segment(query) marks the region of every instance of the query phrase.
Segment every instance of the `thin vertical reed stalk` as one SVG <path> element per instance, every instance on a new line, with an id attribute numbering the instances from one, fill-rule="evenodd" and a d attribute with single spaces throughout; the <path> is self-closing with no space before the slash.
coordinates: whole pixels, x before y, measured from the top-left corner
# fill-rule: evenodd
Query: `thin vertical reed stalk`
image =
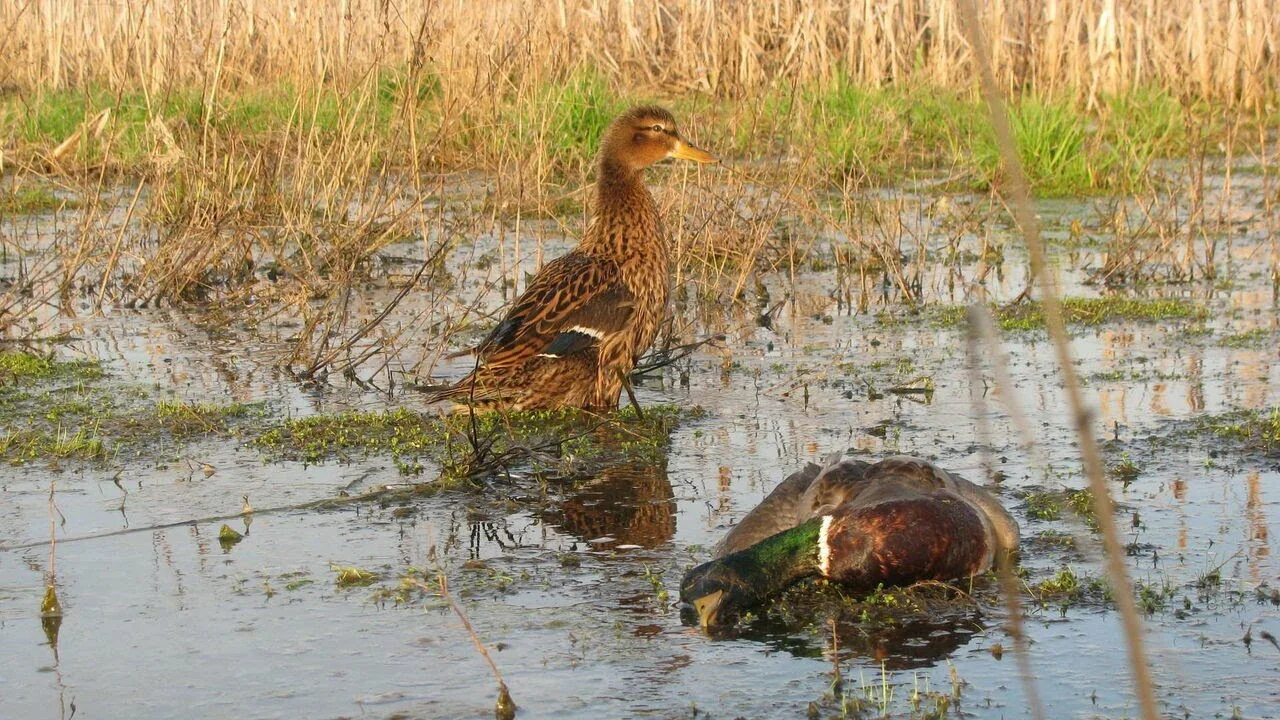
<path id="1" fill-rule="evenodd" d="M 1026 177 L 1021 166 L 1003 101 L 984 48 L 984 35 L 972 0 L 960 0 L 961 20 L 975 53 L 981 86 L 991 117 L 1004 168 L 1009 178 L 1010 206 L 1031 258 L 1032 271 L 1038 280 L 1046 325 L 1056 353 L 1081 451 L 1084 468 L 1092 493 L 1094 506 L 1106 553 L 1106 568 L 1122 620 L 1136 694 L 1144 720 L 1157 720 L 1159 716 L 1144 644 L 1142 621 L 1138 614 L 1108 487 L 1100 452 L 1075 368 L 1056 283 L 1048 264 Z"/>
<path id="2" fill-rule="evenodd" d="M 983 331 L 994 326 L 987 307 L 979 301 L 968 309 L 968 361 L 971 408 L 975 418 L 984 474 L 987 484 L 995 482 L 992 458 L 992 434 L 985 397 L 977 390 L 981 380 L 980 359 L 981 344 L 986 343 L 989 355 L 995 364 L 1001 353 L 1001 348 L 995 336 Z M 1008 615 L 1007 630 L 1014 643 L 1014 651 L 1020 677 L 1033 720 L 1041 720 L 1046 717 L 1032 665 L 1026 636 L 1019 583 L 1013 571 L 1010 555 L 999 556 L 996 570 L 1002 597 Z M 1018 409 L 1010 413 L 1024 438 L 1030 437 L 1030 429 Z M 1000 387 L 1001 397 L 1006 400 L 1006 407 L 1017 407 L 1011 382 Z M 1001 378 L 997 375 L 998 384 Z"/>

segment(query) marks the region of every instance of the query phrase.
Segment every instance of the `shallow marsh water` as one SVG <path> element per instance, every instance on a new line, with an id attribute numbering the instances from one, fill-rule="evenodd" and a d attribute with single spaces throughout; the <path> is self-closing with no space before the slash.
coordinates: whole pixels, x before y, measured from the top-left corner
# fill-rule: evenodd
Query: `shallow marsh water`
<path id="1" fill-rule="evenodd" d="M 621 464 L 571 483 L 524 477 L 392 503 L 353 503 L 330 509 L 268 510 L 406 481 L 388 456 L 309 464 L 269 459 L 239 438 L 206 440 L 100 464 L 37 463 L 0 469 L 0 669 L 0 716 L 17 718 L 322 717 L 482 717 L 492 715 L 496 685 L 449 606 L 433 595 L 396 594 L 409 569 L 441 570 L 506 679 L 522 718 L 683 717 L 925 716 L 945 699 L 945 717 L 1017 718 L 1029 716 L 1000 607 L 989 587 L 971 588 L 978 601 L 927 623 L 913 616 L 902 627 L 841 617 L 835 641 L 827 622 L 756 622 L 733 638 L 713 640 L 682 624 L 673 604 L 681 575 L 785 475 L 836 450 L 926 456 L 979 482 L 985 481 L 963 331 L 911 312 L 878 277 L 860 284 L 833 270 L 801 269 L 760 275 L 753 302 L 719 304 L 684 298 L 676 312 L 697 334 L 727 336 L 639 386 L 640 401 L 703 408 L 672 431 L 664 462 Z M 1149 651 L 1163 711 L 1171 717 L 1280 717 L 1280 650 L 1262 637 L 1280 635 L 1280 609 L 1270 595 L 1280 582 L 1270 538 L 1280 522 L 1280 458 L 1194 430 L 1200 417 L 1280 405 L 1276 300 L 1265 270 L 1268 242 L 1252 210 L 1218 259 L 1230 282 L 1150 286 L 1138 294 L 1179 297 L 1208 311 L 1204 319 L 1075 326 L 1074 349 L 1109 461 L 1136 463 L 1137 478 L 1113 486 L 1134 579 L 1164 594 L 1146 618 Z M 149 309 L 62 321 L 75 337 L 61 353 L 102 360 L 113 384 L 145 386 L 160 397 L 261 403 L 275 419 L 355 408 L 419 407 L 413 392 L 382 393 L 336 382 L 317 389 L 271 367 L 291 328 L 282 324 L 277 342 L 181 309 Z M 1021 445 L 987 369 L 978 407 L 988 410 L 1001 497 L 1022 524 L 1028 589 L 1069 567 L 1082 581 L 1103 576 L 1094 532 L 1069 510 L 1050 520 L 1030 511 L 1025 496 L 1085 487 L 1052 349 L 1041 330 L 1006 334 L 1010 372 L 1049 469 Z M 1037 603 L 1029 590 L 1027 627 L 1038 688 L 1054 718 L 1135 717 L 1118 615 L 1102 598 Z M 1093 202 L 1059 201 L 1041 206 L 1067 295 L 1092 297 L 1100 288 L 1083 284 L 1100 257 L 1093 245 L 1066 243 L 1072 221 L 1094 217 Z M 66 614 L 52 646 L 37 612 L 49 555 L 48 540 L 50 483 L 56 481 L 57 583 Z M 919 282 L 930 303 L 962 304 L 977 261 L 927 268 Z M 1008 300 L 1024 286 L 1025 263 L 1005 225 L 993 223 L 986 231 L 1007 243 L 1003 262 L 983 285 L 993 299 Z M 409 327 L 393 365 L 413 368 L 431 334 L 411 298 L 387 322 Z M 340 587 L 333 566 L 354 566 L 381 574 L 371 586 Z M 373 282 L 357 299 L 371 313 L 396 290 Z M 460 266 L 497 253 L 490 237 L 453 258 Z M 258 511 L 253 517 L 167 525 L 239 512 L 246 494 Z M 858 710 L 831 697 L 837 659 L 846 698 L 864 701 Z M 217 536 L 224 522 L 246 536 L 225 549 Z M 564 242 L 531 249 L 520 252 L 531 271 L 537 252 L 561 253 Z M 462 360 L 434 367 L 436 376 L 453 377 L 466 370 Z M 931 379 L 930 393 L 894 394 L 891 387 L 922 387 Z M 757 316 L 784 297 L 768 328 Z M 395 246 L 387 254 L 413 256 L 414 246 Z M 1227 341 L 1254 329 L 1249 343 Z"/>

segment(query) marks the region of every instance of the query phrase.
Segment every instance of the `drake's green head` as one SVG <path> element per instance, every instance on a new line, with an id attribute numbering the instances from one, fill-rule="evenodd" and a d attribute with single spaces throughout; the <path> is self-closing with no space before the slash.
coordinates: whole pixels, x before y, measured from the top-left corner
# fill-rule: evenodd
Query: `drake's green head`
<path id="1" fill-rule="evenodd" d="M 700 565 L 687 572 L 681 583 L 680 595 L 686 617 L 696 615 L 698 624 L 705 630 L 712 631 L 731 626 L 743 611 L 762 604 L 770 598 L 801 578 L 818 573 L 820 520 L 816 518 L 794 528 L 778 533 L 746 549 Z"/>
<path id="2" fill-rule="evenodd" d="M 722 559 L 705 563 L 689 571 L 682 580 L 680 595 L 687 621 L 696 616 L 697 623 L 704 629 L 709 631 L 732 624 L 737 618 L 742 610 L 763 602 L 765 598 L 756 594 L 754 587 L 741 576 L 737 569 Z"/>

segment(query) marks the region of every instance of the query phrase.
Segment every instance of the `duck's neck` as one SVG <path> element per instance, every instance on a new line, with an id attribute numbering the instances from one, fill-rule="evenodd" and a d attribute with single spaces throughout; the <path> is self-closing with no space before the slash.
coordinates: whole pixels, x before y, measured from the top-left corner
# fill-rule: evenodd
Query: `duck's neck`
<path id="1" fill-rule="evenodd" d="M 630 254 L 632 244 L 646 240 L 663 243 L 656 205 L 644 182 L 644 171 L 633 169 L 606 156 L 599 161 L 594 216 L 583 242 L 583 250 L 618 254 Z"/>
<path id="2" fill-rule="evenodd" d="M 820 546 L 823 518 L 814 518 L 793 528 L 773 535 L 745 549 L 725 556 L 718 561 L 732 569 L 759 598 L 766 598 L 780 592 L 790 585 L 803 578 L 821 574 L 821 553 Z"/>

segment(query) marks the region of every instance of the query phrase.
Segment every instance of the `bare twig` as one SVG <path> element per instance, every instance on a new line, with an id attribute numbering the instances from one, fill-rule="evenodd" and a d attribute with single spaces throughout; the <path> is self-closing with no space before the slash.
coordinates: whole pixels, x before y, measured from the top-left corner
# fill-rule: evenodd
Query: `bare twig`
<path id="1" fill-rule="evenodd" d="M 429 593 L 434 592 L 446 601 L 459 619 L 476 649 L 488 666 L 498 684 L 498 697 L 496 703 L 496 717 L 500 720 L 508 720 L 515 717 L 516 706 L 500 671 L 463 610 L 449 592 L 447 575 L 440 570 L 437 574 L 437 588 L 432 588 L 416 578 L 410 581 L 420 589 Z"/>
<path id="2" fill-rule="evenodd" d="M 1041 720 L 1046 717 L 1032 665 L 1024 627 L 1020 589 L 1012 567 L 1012 553 L 1002 553 L 997 556 L 996 568 L 1001 594 L 1008 616 L 1007 631 L 1013 641 L 1020 677 L 1032 717 L 1036 720 Z M 991 443 L 993 436 L 987 414 L 988 408 L 983 394 L 979 390 L 980 376 L 979 341 L 988 339 L 990 352 L 994 356 L 999 355 L 1000 349 L 993 336 L 987 336 L 982 331 L 981 320 L 974 316 L 987 315 L 985 306 L 978 304 L 970 307 L 968 340 L 970 403 L 977 425 L 978 440 L 987 484 L 995 483 Z M 1011 387 L 1001 388 L 1001 396 L 1011 399 Z M 1026 427 L 1023 435 L 1029 434 Z"/>

